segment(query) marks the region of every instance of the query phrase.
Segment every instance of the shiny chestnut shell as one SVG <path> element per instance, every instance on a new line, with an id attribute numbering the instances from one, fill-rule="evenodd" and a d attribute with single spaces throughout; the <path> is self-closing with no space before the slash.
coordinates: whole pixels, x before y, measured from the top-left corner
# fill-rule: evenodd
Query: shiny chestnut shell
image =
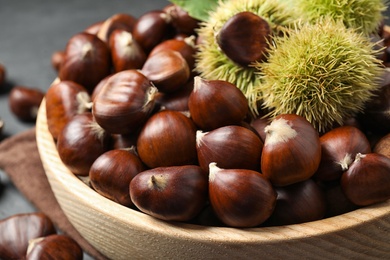
<path id="1" fill-rule="evenodd" d="M 341 186 L 344 193 L 348 199 L 356 205 L 361 206 L 367 206 L 390 199 L 390 159 L 383 155 L 374 153 L 364 154 L 358 153 L 354 161 L 346 172 L 344 172 L 341 178 Z"/>
<path id="2" fill-rule="evenodd" d="M 139 129 L 144 123 L 150 115 L 154 107 L 154 96 L 157 90 L 145 76 L 137 70 L 126 70 L 114 74 L 109 77 L 94 98 L 92 112 L 97 123 L 104 129 L 110 133 L 115 134 L 129 134 Z"/>
<path id="3" fill-rule="evenodd" d="M 293 114 L 282 114 L 273 119 L 270 125 L 265 128 L 266 136 L 263 149 L 261 161 L 261 172 L 276 186 L 284 186 L 306 180 L 312 177 L 318 168 L 321 160 L 321 147 L 318 133 L 312 125 L 303 117 Z"/>
<path id="4" fill-rule="evenodd" d="M 163 110 L 150 117 L 141 130 L 137 142 L 137 150 L 140 158 L 150 168 L 165 166 L 177 166 L 197 163 L 196 144 L 196 128 L 192 120 L 180 112 L 176 111 Z"/>
<path id="5" fill-rule="evenodd" d="M 97 36 L 88 33 L 82 32 L 71 37 L 68 42 L 65 49 L 65 56 L 60 68 L 58 75 L 61 80 L 68 80 L 73 81 L 81 85 L 87 89 L 89 93 L 92 93 L 94 87 L 105 77 L 110 74 L 111 66 L 110 52 L 106 43 L 101 40 Z"/>
<path id="6" fill-rule="evenodd" d="M 277 195 L 276 206 L 270 218 L 267 222 L 268 225 L 277 225 L 275 226 L 303 223 L 323 219 L 326 212 L 326 202 L 325 195 L 321 188 L 311 179 L 308 180 L 282 187 L 277 187 L 275 188 Z"/>
<path id="7" fill-rule="evenodd" d="M 247 66 L 251 63 L 256 61 L 260 61 L 264 59 L 271 33 L 271 29 L 267 21 L 261 17 L 249 11 L 240 12 L 231 17 L 222 27 L 218 33 L 217 32 L 216 41 L 221 49 L 231 60 L 240 65 Z"/>
<path id="8" fill-rule="evenodd" d="M 86 89 L 82 86 L 72 81 L 57 81 L 50 86 L 46 93 L 45 98 L 45 105 L 48 127 L 49 132 L 50 132 L 54 139 L 57 139 L 59 134 L 67 123 L 73 116 L 82 112 L 86 112 L 88 107 L 87 107 L 85 102 L 90 101 L 89 95 Z"/>
<path id="9" fill-rule="evenodd" d="M 357 153 L 367 154 L 371 152 L 371 147 L 369 142 L 364 133 L 357 128 L 352 126 L 340 126 L 329 131 L 320 137 L 321 149 L 321 162 L 317 171 L 314 176 L 317 180 L 326 181 L 336 180 L 340 178 L 343 172 L 347 170 L 349 166 L 354 160 Z"/>
<path id="10" fill-rule="evenodd" d="M 27 122 L 34 122 L 36 119 L 39 107 L 45 95 L 43 91 L 37 88 L 31 88 L 23 86 L 14 86 L 10 92 L 8 97 L 9 105 L 11 111 L 19 120 Z"/>
<path id="11" fill-rule="evenodd" d="M 263 144 L 258 136 L 253 131 L 241 126 L 224 126 L 208 132 L 197 131 L 196 140 L 196 148 L 200 167 L 205 171 L 208 171 L 210 162 L 216 162 L 221 168 L 229 169 L 247 169 L 259 171 Z"/>
<path id="12" fill-rule="evenodd" d="M 81 247 L 74 239 L 67 235 L 63 234 L 55 234 L 35 239 L 31 240 L 28 249 L 26 260 L 47 259 L 62 259 L 83 260 L 83 251 Z"/>
<path id="13" fill-rule="evenodd" d="M 206 175 L 199 166 L 193 165 L 185 165 L 181 166 L 159 167 L 142 172 L 133 178 L 130 184 L 130 196 L 134 204 L 143 212 L 160 219 L 171 221 L 187 221 L 193 218 L 203 209 L 206 204 L 207 198 L 207 179 Z"/>
<path id="14" fill-rule="evenodd" d="M 55 227 L 51 220 L 43 213 L 24 213 L 10 216 L 0 221 L 0 255 L 1 259 L 23 259 L 25 258 L 28 246 L 29 240 L 57 233 Z"/>
<path id="15" fill-rule="evenodd" d="M 110 150 L 104 153 L 97 158 L 92 165 L 89 172 L 90 182 L 91 186 L 100 194 L 124 206 L 132 206 L 129 191 L 129 185 L 131 180 L 140 172 L 144 170 L 144 166 L 136 154 L 128 149 L 116 149 L 114 150 Z"/>
<path id="16" fill-rule="evenodd" d="M 260 225 L 270 217 L 274 209 L 276 201 L 276 193 L 272 185 L 263 175 L 256 171 L 241 169 L 227 169 L 219 168 L 215 163 L 211 163 L 209 171 L 209 197 L 210 203 L 215 213 L 222 222 L 229 226 L 236 227 L 254 227 Z"/>
<path id="17" fill-rule="evenodd" d="M 136 18 L 129 14 L 123 13 L 117 13 L 115 14 L 114 14 L 110 17 L 102 22 L 96 34 L 103 42 L 109 43 L 109 40 L 112 33 L 116 30 L 123 30 L 128 32 L 132 31 L 137 20 Z"/>
<path id="18" fill-rule="evenodd" d="M 58 137 L 57 144 L 56 143 L 59 156 L 62 161 L 67 168 L 76 175 L 87 176 L 89 173 L 90 168 L 94 161 L 102 154 L 108 150 L 109 144 L 109 135 L 97 125 L 93 118 L 92 113 L 88 112 L 76 115 L 70 119 L 61 132 Z"/>
<path id="19" fill-rule="evenodd" d="M 199 128 L 205 131 L 212 130 L 223 126 L 240 124 L 248 113 L 248 103 L 246 98 L 242 92 L 234 85 L 224 80 L 207 80 L 197 76 L 194 79 L 194 87 L 192 92 L 189 97 L 188 104 L 189 109 L 192 119 Z"/>

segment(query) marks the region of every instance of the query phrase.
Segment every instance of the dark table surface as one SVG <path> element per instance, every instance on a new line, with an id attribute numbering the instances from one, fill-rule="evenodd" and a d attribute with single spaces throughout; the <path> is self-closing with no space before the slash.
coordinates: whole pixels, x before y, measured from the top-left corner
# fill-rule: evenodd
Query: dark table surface
<path id="1" fill-rule="evenodd" d="M 138 17 L 145 12 L 161 8 L 170 3 L 166 0 L 65 0 L 20 0 L 14 1 L 0 0 L 0 63 L 7 68 L 7 89 L 0 89 L 0 117 L 5 123 L 2 139 L 12 136 L 32 128 L 35 124 L 20 122 L 10 111 L 8 101 L 8 94 L 11 87 L 17 85 L 36 88 L 46 91 L 57 74 L 51 66 L 51 55 L 55 51 L 64 49 L 67 41 L 72 35 L 81 31 L 93 23 L 106 19 L 116 13 L 126 13 Z M 35 207 L 20 194 L 4 172 L 0 169 L 0 182 L 3 186 L 3 190 L 0 195 L 0 220 L 17 213 L 25 213 L 35 211 Z M 90 259 L 86 254 L 85 259 Z"/>
<path id="2" fill-rule="evenodd" d="M 37 88 L 46 91 L 57 74 L 51 66 L 51 55 L 55 51 L 64 49 L 67 41 L 71 36 L 96 22 L 106 19 L 116 13 L 127 13 L 138 17 L 147 11 L 160 9 L 170 3 L 165 0 L 67 0 L 20 0 L 14 1 L 0 0 L 0 63 L 4 64 L 7 69 L 7 81 L 8 87 L 19 85 Z M 3 191 L 0 196 L 0 219 L 19 213 L 33 212 L 35 208 L 17 191 L 4 172 L 0 170 L 0 181 L 3 186 Z M 5 122 L 2 139 L 30 129 L 34 124 L 21 122 L 10 112 L 8 102 L 8 91 L 3 89 L 0 93 L 0 116 Z M 89 260 L 89 255 L 84 258 Z"/>

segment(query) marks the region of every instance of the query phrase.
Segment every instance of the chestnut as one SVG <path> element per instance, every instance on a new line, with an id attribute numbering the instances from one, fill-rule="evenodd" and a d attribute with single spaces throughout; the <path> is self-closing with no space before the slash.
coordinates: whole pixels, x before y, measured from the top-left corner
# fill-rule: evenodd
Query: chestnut
<path id="1" fill-rule="evenodd" d="M 277 195 L 275 210 L 267 221 L 267 225 L 278 226 L 285 225 L 296 224 L 318 220 L 324 218 L 326 211 L 326 202 L 325 195 L 321 188 L 311 179 L 309 179 L 304 181 L 283 187 L 277 187 L 275 188 Z"/>
<path id="2" fill-rule="evenodd" d="M 202 171 L 200 167 L 195 165 L 184 165 L 182 166 L 159 167 L 141 172 L 132 179 L 130 183 L 130 195 L 131 199 L 138 209 L 147 214 L 159 219 L 170 221 L 189 221 L 199 214 L 206 204 L 208 186 L 206 174 Z"/>
<path id="3" fill-rule="evenodd" d="M 26 258 L 26 260 L 47 259 L 62 259 L 83 260 L 83 251 L 80 245 L 73 239 L 69 236 L 64 234 L 54 234 L 44 237 L 37 238 L 31 240 L 28 247 Z"/>
<path id="4" fill-rule="evenodd" d="M 190 70 L 187 62 L 179 52 L 173 50 L 167 49 L 159 51 L 153 55 L 148 57 L 143 66 L 141 71 L 158 89 L 160 91 L 164 93 L 174 92 L 181 88 L 190 78 Z"/>
<path id="5" fill-rule="evenodd" d="M 108 132 L 114 134 L 128 134 L 136 131 L 141 127 L 150 115 L 154 107 L 155 101 L 154 101 L 157 90 L 148 79 L 140 71 L 132 69 L 134 70 L 127 70 L 116 73 L 109 77 L 94 98 L 92 112 L 97 123 Z"/>
<path id="6" fill-rule="evenodd" d="M 160 92 L 158 96 L 156 98 L 156 104 L 162 109 L 172 110 L 179 111 L 189 111 L 188 102 L 190 94 L 192 93 L 194 84 L 193 85 L 193 80 L 190 79 L 186 84 L 178 90 L 172 93 L 164 93 Z"/>
<path id="7" fill-rule="evenodd" d="M 19 120 L 27 122 L 34 122 L 36 119 L 39 107 L 45 95 L 43 91 L 37 88 L 33 88 L 22 86 L 14 86 L 8 96 L 10 110 Z"/>
<path id="8" fill-rule="evenodd" d="M 104 21 L 102 23 L 99 28 L 98 32 L 95 34 L 104 42 L 109 43 L 109 40 L 112 33 L 116 30 L 121 30 L 125 31 L 130 32 L 132 31 L 137 20 L 136 18 L 129 14 L 123 13 L 116 13 Z"/>
<path id="9" fill-rule="evenodd" d="M 390 199 L 390 158 L 383 155 L 374 153 L 362 154 L 358 153 L 355 159 L 346 172 L 344 172 L 341 178 L 341 186 L 344 193 L 348 199 L 356 205 L 361 206 L 366 206 L 385 201 Z"/>
<path id="10" fill-rule="evenodd" d="M 162 9 L 169 15 L 170 19 L 170 23 L 176 31 L 176 33 L 183 34 L 192 35 L 196 34 L 196 30 L 199 26 L 200 22 L 201 21 L 189 15 L 189 13 L 183 9 L 183 8 L 178 5 L 174 4 L 171 4 Z"/>
<path id="11" fill-rule="evenodd" d="M 314 176 L 317 180 L 326 181 L 336 180 L 340 178 L 343 172 L 347 170 L 358 152 L 364 154 L 371 152 L 371 147 L 369 142 L 364 133 L 357 128 L 352 126 L 340 126 L 329 131 L 320 137 L 321 149 L 321 161 L 319 167 Z"/>
<path id="12" fill-rule="evenodd" d="M 321 146 L 319 138 L 319 134 L 315 129 L 304 117 L 294 114 L 282 114 L 275 117 L 269 125 L 265 127 L 266 136 L 261 159 L 261 171 L 271 182 L 274 186 L 285 186 L 306 180 L 312 177 L 317 170 L 321 160 Z"/>
<path id="13" fill-rule="evenodd" d="M 253 131 L 241 126 L 224 126 L 208 132 L 197 131 L 196 138 L 196 147 L 199 164 L 202 169 L 207 172 L 209 168 L 209 164 L 213 162 L 217 163 L 220 167 L 228 169 L 247 169 L 259 171 L 263 144 L 258 136 Z"/>
<path id="14" fill-rule="evenodd" d="M 117 29 L 111 33 L 109 40 L 110 52 L 111 54 L 113 67 L 115 72 L 131 69 L 141 69 L 143 65 L 147 58 L 145 53 L 141 47 L 134 39 L 131 33 L 127 31 Z"/>
<path id="15" fill-rule="evenodd" d="M 176 38 L 172 39 L 168 39 L 163 41 L 153 48 L 149 54 L 150 57 L 160 51 L 168 49 L 179 52 L 186 61 L 189 67 L 190 71 L 193 71 L 195 64 L 195 56 L 196 52 L 195 41 L 195 36 L 189 36 L 182 39 L 178 39 Z"/>
<path id="16" fill-rule="evenodd" d="M 149 53 L 157 44 L 161 42 L 168 33 L 170 29 L 170 19 L 169 15 L 165 12 L 161 10 L 156 10 L 152 11 L 149 11 L 140 16 L 135 23 L 132 31 L 135 41 L 139 43 L 142 47 L 146 53 Z"/>
<path id="17" fill-rule="evenodd" d="M 236 125 L 243 121 L 249 110 L 247 100 L 243 93 L 234 85 L 225 80 L 207 80 L 197 76 L 194 79 L 194 87 L 192 92 L 190 95 L 188 102 L 189 111 L 192 119 L 199 128 L 205 131 L 209 131 L 221 127 L 229 125 Z"/>
<path id="18" fill-rule="evenodd" d="M 130 181 L 140 172 L 144 170 L 144 166 L 136 154 L 129 149 L 117 149 L 113 150 L 110 150 L 104 153 L 97 158 L 92 165 L 89 172 L 90 182 L 91 187 L 101 195 L 122 205 L 130 207 L 132 204 L 130 197 L 129 190 Z"/>
<path id="19" fill-rule="evenodd" d="M 12 215 L 0 221 L 0 257 L 5 260 L 12 259 L 23 259 L 25 258 L 30 239 L 33 239 L 46 236 L 57 233 L 55 227 L 51 220 L 43 213 L 38 212 L 36 213 L 28 213 Z"/>
<path id="20" fill-rule="evenodd" d="M 254 13 L 248 11 L 244 11 L 236 14 L 229 19 L 216 34 L 216 42 L 226 56 L 230 58 L 234 62 L 242 66 L 247 66 L 251 63 L 264 60 L 266 56 L 266 51 L 268 47 L 268 43 L 270 39 L 271 31 L 270 27 L 267 21 Z"/>
<path id="21" fill-rule="evenodd" d="M 209 197 L 210 203 L 215 213 L 222 222 L 231 227 L 254 227 L 260 225 L 270 217 L 275 207 L 276 201 L 276 193 L 272 185 L 263 175 L 256 171 L 244 169 L 227 169 L 219 168 L 216 163 L 210 163 L 209 170 Z"/>
<path id="22" fill-rule="evenodd" d="M 90 168 L 94 161 L 102 154 L 108 150 L 110 141 L 109 136 L 94 120 L 91 112 L 85 112 L 85 113 L 74 115 L 68 122 L 58 136 L 57 143 L 57 150 L 60 158 L 67 168 L 76 175 L 84 176 L 88 176 Z"/>
<path id="23" fill-rule="evenodd" d="M 104 42 L 95 35 L 83 32 L 81 32 L 71 37 L 66 46 L 64 59 L 59 70 L 58 75 L 61 80 L 68 80 L 73 81 L 81 85 L 87 89 L 89 93 L 92 93 L 94 87 L 105 77 L 110 74 L 111 64 L 110 52 L 108 47 L 105 42 Z"/>
<path id="24" fill-rule="evenodd" d="M 5 83 L 6 77 L 6 69 L 4 65 L 0 63 L 0 86 L 1 86 Z"/>
<path id="25" fill-rule="evenodd" d="M 88 111 L 90 107 L 90 98 L 88 93 L 86 89 L 82 86 L 72 81 L 56 81 L 49 87 L 46 93 L 45 97 L 47 124 L 48 122 L 48 129 L 51 134 L 55 140 L 57 139 L 59 134 L 70 119 L 75 115 L 84 112 Z"/>
<path id="26" fill-rule="evenodd" d="M 194 164 L 197 162 L 196 142 L 196 127 L 190 118 L 189 118 L 182 113 L 177 111 L 163 110 L 151 116 L 142 128 L 139 134 L 137 142 L 137 150 L 141 161 L 151 168 L 166 166 L 176 166 Z"/>

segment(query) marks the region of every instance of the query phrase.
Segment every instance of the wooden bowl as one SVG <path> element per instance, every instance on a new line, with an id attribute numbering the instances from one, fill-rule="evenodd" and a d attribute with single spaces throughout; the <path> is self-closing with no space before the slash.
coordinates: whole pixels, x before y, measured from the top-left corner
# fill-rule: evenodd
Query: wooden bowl
<path id="1" fill-rule="evenodd" d="M 102 253 L 112 259 L 148 259 L 152 258 L 171 259 L 292 259 L 300 258 L 319 259 L 390 259 L 390 201 L 356 210 L 352 212 L 338 216 L 308 223 L 285 226 L 243 229 L 219 227 L 209 227 L 179 223 L 172 223 L 161 221 L 147 215 L 120 205 L 103 197 L 94 191 L 67 169 L 62 163 L 57 152 L 56 147 L 47 125 L 45 105 L 45 100 L 40 106 L 36 127 L 36 134 L 38 147 L 45 171 L 53 191 L 60 205 L 68 218 L 81 235 Z"/>

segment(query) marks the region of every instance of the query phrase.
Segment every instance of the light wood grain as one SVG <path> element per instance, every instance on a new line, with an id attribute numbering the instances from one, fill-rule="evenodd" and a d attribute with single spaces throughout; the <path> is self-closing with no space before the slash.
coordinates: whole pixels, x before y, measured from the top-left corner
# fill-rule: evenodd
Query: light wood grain
<path id="1" fill-rule="evenodd" d="M 71 222 L 82 235 L 86 239 L 106 256 L 113 259 L 148 259 L 152 258 L 169 259 L 295 259 L 299 258 L 318 259 L 390 259 L 390 201 L 361 209 L 339 216 L 303 224 L 278 227 L 243 229 L 208 227 L 160 221 L 141 213 L 115 203 L 99 195 L 77 178 L 62 164 L 57 152 L 55 144 L 48 130 L 46 119 L 45 102 L 44 100 L 39 111 L 36 127 L 37 140 L 39 152 L 49 181 L 53 191 L 59 203 Z"/>

